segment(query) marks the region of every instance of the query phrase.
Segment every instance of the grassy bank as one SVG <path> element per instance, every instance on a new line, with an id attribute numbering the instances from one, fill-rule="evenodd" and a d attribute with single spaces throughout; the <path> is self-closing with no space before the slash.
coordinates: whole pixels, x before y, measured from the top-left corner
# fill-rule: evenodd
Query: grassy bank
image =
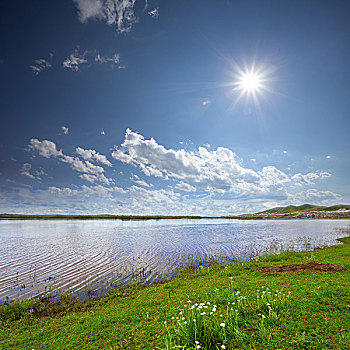
<path id="1" fill-rule="evenodd" d="M 1 307 L 0 349 L 193 349 L 347 349 L 350 342 L 350 244 L 342 244 L 313 252 L 293 253 L 283 253 L 229 266 L 220 266 L 214 263 L 208 268 L 201 268 L 195 271 L 189 268 L 178 277 L 168 282 L 144 288 L 132 286 L 124 290 L 118 290 L 105 297 L 87 304 L 75 303 L 74 295 L 68 296 L 59 304 L 43 299 L 40 304 L 31 300 Z M 317 273 L 306 271 L 293 274 L 264 274 L 251 268 L 306 263 L 311 261 L 338 264 L 345 269 L 340 272 L 329 272 Z M 342 241 L 349 243 L 349 238 Z"/>

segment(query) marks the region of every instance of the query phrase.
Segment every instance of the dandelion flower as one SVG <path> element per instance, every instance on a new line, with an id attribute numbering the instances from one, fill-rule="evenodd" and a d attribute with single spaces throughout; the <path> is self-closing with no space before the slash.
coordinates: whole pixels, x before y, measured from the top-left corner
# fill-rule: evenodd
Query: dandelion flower
<path id="1" fill-rule="evenodd" d="M 226 348 L 224 344 L 222 344 L 221 347 L 223 349 L 225 349 Z"/>
<path id="2" fill-rule="evenodd" d="M 220 326 L 224 328 L 225 327 L 225 323 L 220 323 Z"/>

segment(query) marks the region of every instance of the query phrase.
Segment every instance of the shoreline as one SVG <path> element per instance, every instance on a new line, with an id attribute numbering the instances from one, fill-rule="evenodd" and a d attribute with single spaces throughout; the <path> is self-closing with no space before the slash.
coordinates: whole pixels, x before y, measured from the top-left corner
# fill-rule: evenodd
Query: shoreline
<path id="1" fill-rule="evenodd" d="M 0 214 L 0 221 L 5 220 L 114 220 L 129 221 L 172 220 L 194 220 L 213 219 L 220 220 L 218 219 L 235 220 L 255 220 L 259 221 L 264 220 L 325 220 L 333 220 L 350 219 L 350 216 L 336 216 L 338 215 L 319 217 L 306 217 L 302 216 L 298 217 L 292 216 L 221 216 L 135 216 L 126 216 L 122 215 L 118 216 L 100 215 L 93 216 L 87 215 L 34 215 Z"/>

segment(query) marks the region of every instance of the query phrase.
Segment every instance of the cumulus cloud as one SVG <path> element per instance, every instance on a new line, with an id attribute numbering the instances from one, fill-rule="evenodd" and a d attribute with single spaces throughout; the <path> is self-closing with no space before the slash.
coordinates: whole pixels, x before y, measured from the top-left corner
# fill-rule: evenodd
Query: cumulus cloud
<path id="1" fill-rule="evenodd" d="M 85 150 L 79 147 L 76 150 L 77 153 L 83 157 L 84 161 L 77 157 L 67 155 L 62 153 L 62 149 L 58 151 L 54 142 L 48 140 L 40 141 L 37 139 L 31 139 L 28 148 L 33 151 L 37 151 L 40 155 L 46 158 L 54 157 L 58 159 L 62 163 L 69 164 L 72 169 L 78 172 L 83 173 L 80 177 L 85 180 L 91 182 L 99 181 L 105 184 L 112 184 L 114 180 L 107 178 L 104 174 L 105 169 L 101 166 L 96 165 L 90 162 L 94 160 L 109 166 L 111 166 L 111 164 L 104 155 L 100 154 L 94 150 Z"/>
<path id="2" fill-rule="evenodd" d="M 236 154 L 227 148 L 220 147 L 212 151 L 200 146 L 196 152 L 189 152 L 182 149 L 178 150 L 168 149 L 156 142 L 153 138 L 148 140 L 138 133 L 127 129 L 126 132 L 124 142 L 112 152 L 112 157 L 125 163 L 139 167 L 146 175 L 179 180 L 193 187 L 206 191 L 233 191 L 244 192 L 259 191 L 263 188 L 290 181 L 287 175 L 272 166 L 264 168 L 259 172 L 241 166 L 240 161 Z"/>
<path id="3" fill-rule="evenodd" d="M 28 147 L 30 150 L 36 151 L 42 156 L 46 158 L 54 157 L 63 156 L 63 154 L 61 150 L 57 150 L 56 145 L 54 142 L 48 140 L 40 141 L 37 139 L 31 139 L 29 144 Z"/>
<path id="4" fill-rule="evenodd" d="M 293 176 L 292 175 L 292 180 L 294 180 L 297 184 L 302 185 L 311 185 L 315 184 L 315 181 L 319 179 L 325 179 L 331 177 L 331 174 L 327 172 L 309 172 L 311 173 L 304 174 L 298 173 Z"/>
<path id="5" fill-rule="evenodd" d="M 61 162 L 70 164 L 71 168 L 76 171 L 86 173 L 97 175 L 100 174 L 104 172 L 104 168 L 100 166 L 95 165 L 88 161 L 83 161 L 78 158 L 79 157 L 74 157 L 66 155 L 63 155 L 60 159 Z"/>
<path id="6" fill-rule="evenodd" d="M 44 70 L 48 69 L 52 67 L 51 63 L 46 60 L 41 58 L 42 59 L 38 59 L 34 60 L 33 64 L 31 66 L 30 64 L 30 69 L 31 69 L 34 75 L 38 75 Z"/>
<path id="7" fill-rule="evenodd" d="M 189 192 L 196 192 L 196 188 L 195 187 L 183 182 L 184 181 L 181 181 L 175 185 L 175 188 L 182 191 Z"/>
<path id="8" fill-rule="evenodd" d="M 81 64 L 85 64 L 89 62 L 87 60 L 85 57 L 87 53 L 87 52 L 82 53 L 82 55 L 79 51 L 79 48 L 76 48 L 63 62 L 62 64 L 64 68 L 70 69 L 73 71 L 78 71 Z"/>
<path id="9" fill-rule="evenodd" d="M 101 185 L 88 186 L 84 185 L 79 188 L 72 189 L 67 187 L 62 188 L 53 186 L 49 188 L 49 192 L 59 195 L 63 197 L 67 196 L 72 197 L 72 196 L 83 197 L 100 197 L 105 198 L 107 197 L 112 198 L 114 193 L 125 193 L 124 189 L 117 187 L 106 187 Z"/>
<path id="10" fill-rule="evenodd" d="M 62 129 L 63 134 L 67 135 L 69 132 L 69 128 L 65 126 L 61 126 L 61 131 Z"/>
<path id="11" fill-rule="evenodd" d="M 291 177 L 270 164 L 257 171 L 243 166 L 242 161 L 232 150 L 224 147 L 219 147 L 215 150 L 210 150 L 204 147 L 200 147 L 195 151 L 177 150 L 165 147 L 152 138 L 147 140 L 140 134 L 127 128 L 123 143 L 112 152 L 112 157 L 124 163 L 137 167 L 147 176 L 153 176 L 168 180 L 177 181 L 175 188 L 182 191 L 191 192 L 199 191 L 219 194 L 230 193 L 248 196 L 274 196 L 287 197 L 287 189 L 296 185 L 311 185 L 315 179 L 323 180 L 332 175 L 326 172 L 320 172 L 304 174 L 299 173 Z"/>
<path id="12" fill-rule="evenodd" d="M 80 155 L 83 159 L 88 160 L 94 160 L 110 167 L 113 165 L 107 159 L 105 155 L 102 155 L 94 150 L 89 149 L 89 150 L 84 149 L 80 147 L 77 147 L 76 149 L 76 153 Z"/>
<path id="13" fill-rule="evenodd" d="M 24 163 L 22 166 L 21 171 L 20 169 L 20 174 L 34 180 L 41 180 L 41 177 L 39 177 L 46 174 L 42 171 L 36 172 L 35 175 L 31 173 L 31 171 L 32 165 L 29 163 Z"/>
<path id="14" fill-rule="evenodd" d="M 135 0 L 73 0 L 78 10 L 78 16 L 80 21 L 84 23 L 91 19 L 96 20 L 100 20 L 105 22 L 109 25 L 115 25 L 118 33 L 125 33 L 130 31 L 133 25 L 137 20 L 134 11 Z"/>
<path id="15" fill-rule="evenodd" d="M 153 187 L 153 185 L 148 183 L 145 181 L 139 178 L 137 175 L 133 174 L 130 179 L 137 184 L 144 187 Z"/>
<path id="16" fill-rule="evenodd" d="M 98 182 L 100 182 L 106 185 L 109 185 L 113 183 L 111 180 L 111 179 L 106 178 L 106 176 L 102 173 L 95 175 L 89 174 L 85 174 L 79 175 L 79 177 L 91 183 Z"/>
<path id="17" fill-rule="evenodd" d="M 331 191 L 325 191 L 314 189 L 308 189 L 310 190 L 300 192 L 296 194 L 291 196 L 292 199 L 295 199 L 302 203 L 309 202 L 314 202 L 318 203 L 323 202 L 328 202 L 334 200 L 338 200 L 343 197 L 342 196 L 338 194 Z"/>

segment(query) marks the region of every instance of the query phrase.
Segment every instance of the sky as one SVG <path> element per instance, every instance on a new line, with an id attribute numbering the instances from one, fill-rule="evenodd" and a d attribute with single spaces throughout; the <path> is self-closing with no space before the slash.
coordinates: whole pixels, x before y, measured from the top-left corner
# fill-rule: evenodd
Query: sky
<path id="1" fill-rule="evenodd" d="M 18 1 L 0 0 L 0 117 L 0 213 L 54 214 L 179 215 L 228 215 L 255 212 L 277 206 L 305 204 L 331 205 L 350 202 L 350 136 L 350 89 L 350 43 L 349 0 L 297 0 L 94 0 Z"/>

